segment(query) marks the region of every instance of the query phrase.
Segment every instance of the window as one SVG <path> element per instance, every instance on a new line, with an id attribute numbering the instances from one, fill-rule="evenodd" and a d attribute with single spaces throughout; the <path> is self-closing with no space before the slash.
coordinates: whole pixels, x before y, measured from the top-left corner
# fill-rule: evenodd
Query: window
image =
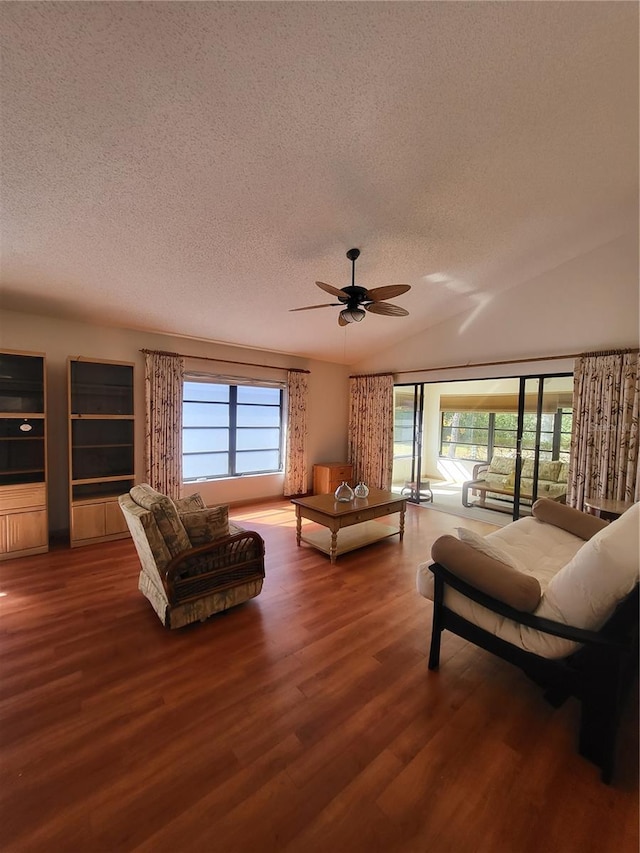
<path id="1" fill-rule="evenodd" d="M 486 461 L 488 452 L 490 420 L 494 415 L 482 412 L 441 412 L 441 439 L 440 456 L 444 457 L 477 461 Z"/>
<path id="2" fill-rule="evenodd" d="M 501 412 L 441 412 L 440 457 L 489 462 L 493 455 L 516 456 L 517 414 Z M 558 408 L 554 413 L 542 413 L 540 421 L 540 459 L 568 462 L 571 436 L 572 409 Z M 524 413 L 522 456 L 526 458 L 534 458 L 537 419 L 535 414 Z"/>
<path id="3" fill-rule="evenodd" d="M 190 482 L 211 479 L 282 471 L 282 430 L 283 390 L 277 386 L 224 384 L 208 380 L 186 379 L 183 386 L 183 482 Z"/>

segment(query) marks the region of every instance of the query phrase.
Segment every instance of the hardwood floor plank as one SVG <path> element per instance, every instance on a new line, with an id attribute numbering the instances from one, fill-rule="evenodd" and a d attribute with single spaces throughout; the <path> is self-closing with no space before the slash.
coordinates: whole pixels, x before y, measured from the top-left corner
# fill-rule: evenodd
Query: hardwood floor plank
<path id="1" fill-rule="evenodd" d="M 11 853 L 123 853 L 127 852 L 234 853 L 454 853 L 586 853 L 630 853 L 638 849 L 638 699 L 625 709 L 620 759 L 613 787 L 602 786 L 596 769 L 577 754 L 578 705 L 571 700 L 558 710 L 546 703 L 539 688 L 511 666 L 445 631 L 439 672 L 427 671 L 431 607 L 415 590 L 415 566 L 428 558 L 432 540 L 460 525 L 460 518 L 409 507 L 403 544 L 393 538 L 340 557 L 335 565 L 313 548 L 296 546 L 294 508 L 285 500 L 232 509 L 231 518 L 260 532 L 266 543 L 266 577 L 262 595 L 238 608 L 177 631 L 165 630 L 137 588 L 138 558 L 128 539 L 73 550 L 58 546 L 46 554 L 0 563 L 0 846 Z M 464 524 L 486 534 L 491 526 L 470 521 Z"/>

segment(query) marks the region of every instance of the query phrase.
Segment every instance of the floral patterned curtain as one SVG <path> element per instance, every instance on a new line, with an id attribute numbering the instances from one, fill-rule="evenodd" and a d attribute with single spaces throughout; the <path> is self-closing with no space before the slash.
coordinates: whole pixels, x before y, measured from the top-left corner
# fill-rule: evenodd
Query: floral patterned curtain
<path id="1" fill-rule="evenodd" d="M 576 359 L 574 373 L 573 419 L 570 458 L 570 474 L 567 503 L 582 510 L 585 498 L 604 498 L 628 501 L 640 500 L 640 478 L 638 468 L 638 435 L 640 392 L 639 375 L 640 355 L 636 352 L 586 354 Z"/>
<path id="2" fill-rule="evenodd" d="M 349 460 L 353 465 L 355 482 L 364 481 L 368 486 L 383 489 L 390 489 L 391 483 L 393 459 L 393 424 L 394 420 L 393 399 L 393 375 L 386 375 L 354 377 L 350 379 L 349 456 Z"/>
<path id="3" fill-rule="evenodd" d="M 286 496 L 305 494 L 308 490 L 306 459 L 307 417 L 307 375 L 291 369 L 288 373 L 288 423 L 286 445 L 284 492 Z"/>
<path id="4" fill-rule="evenodd" d="M 145 439 L 145 460 L 146 480 L 153 488 L 175 500 L 180 497 L 182 482 L 182 409 L 184 362 L 183 357 L 176 355 L 145 352 L 145 390 L 146 412 Z"/>

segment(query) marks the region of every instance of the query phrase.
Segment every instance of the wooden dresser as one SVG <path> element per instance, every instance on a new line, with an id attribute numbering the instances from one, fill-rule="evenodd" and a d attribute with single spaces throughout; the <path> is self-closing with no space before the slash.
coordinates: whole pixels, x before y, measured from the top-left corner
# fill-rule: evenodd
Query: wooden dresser
<path id="1" fill-rule="evenodd" d="M 333 493 L 344 480 L 353 487 L 353 465 L 343 462 L 332 463 L 316 464 L 313 467 L 313 490 L 314 494 L 326 494 Z"/>

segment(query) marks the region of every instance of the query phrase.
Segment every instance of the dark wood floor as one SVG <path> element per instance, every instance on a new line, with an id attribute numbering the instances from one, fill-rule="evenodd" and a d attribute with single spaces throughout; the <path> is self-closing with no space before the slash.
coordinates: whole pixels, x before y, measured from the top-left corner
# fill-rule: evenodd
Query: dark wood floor
<path id="1" fill-rule="evenodd" d="M 137 590 L 138 561 L 130 540 L 73 550 L 58 547 L 47 555 L 0 563 L 0 803 L 0 844 L 2 851 L 112 851 L 354 853 L 375 851 L 411 853 L 635 853 L 638 848 L 637 702 L 632 701 L 624 721 L 620 759 L 613 787 L 601 785 L 597 770 L 576 753 L 577 705 L 572 701 L 555 711 L 520 671 L 451 635 L 444 635 L 441 671 L 429 674 L 426 663 L 432 606 L 415 592 L 415 565 L 428 557 L 432 539 L 462 523 L 484 533 L 492 528 L 426 509 L 409 508 L 405 541 L 390 540 L 341 557 L 336 565 L 309 547 L 295 548 L 295 521 L 288 501 L 232 510 L 232 517 L 262 533 L 267 544 L 267 578 L 260 598 L 207 622 L 169 633 Z"/>

